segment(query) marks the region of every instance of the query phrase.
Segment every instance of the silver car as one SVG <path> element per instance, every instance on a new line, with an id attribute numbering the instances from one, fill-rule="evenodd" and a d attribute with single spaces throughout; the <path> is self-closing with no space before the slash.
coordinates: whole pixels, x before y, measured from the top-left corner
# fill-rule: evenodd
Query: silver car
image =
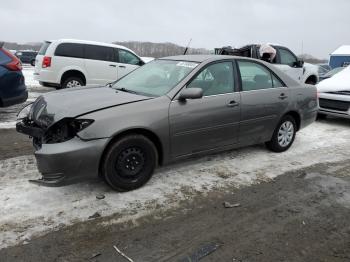
<path id="1" fill-rule="evenodd" d="M 301 85 L 268 63 L 248 58 L 213 55 L 188 55 L 169 57 L 155 60 L 141 67 L 109 86 L 94 88 L 76 88 L 48 93 L 38 98 L 29 109 L 27 114 L 21 113 L 22 117 L 17 124 L 17 131 L 32 136 L 38 168 L 42 175 L 42 179 L 36 181 L 48 185 L 60 185 L 87 177 L 96 177 L 100 175 L 115 190 L 133 190 L 143 185 L 149 180 L 157 165 L 163 165 L 196 155 L 209 154 L 221 151 L 265 142 L 268 148 L 276 152 L 283 152 L 292 145 L 297 131 L 314 121 L 317 114 L 317 96 L 316 87 Z"/>

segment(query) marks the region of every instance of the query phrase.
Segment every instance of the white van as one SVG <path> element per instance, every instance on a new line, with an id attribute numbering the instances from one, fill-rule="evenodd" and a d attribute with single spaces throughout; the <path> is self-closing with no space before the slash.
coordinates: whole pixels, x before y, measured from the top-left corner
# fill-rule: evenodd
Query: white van
<path id="1" fill-rule="evenodd" d="M 125 47 L 117 45 L 83 40 L 63 39 L 52 41 L 45 41 L 42 46 L 36 58 L 35 62 L 34 79 L 39 81 L 41 85 L 59 88 L 68 88 L 78 86 L 88 86 L 105 85 L 118 79 L 132 71 L 145 63 L 142 59 L 129 49 Z"/>

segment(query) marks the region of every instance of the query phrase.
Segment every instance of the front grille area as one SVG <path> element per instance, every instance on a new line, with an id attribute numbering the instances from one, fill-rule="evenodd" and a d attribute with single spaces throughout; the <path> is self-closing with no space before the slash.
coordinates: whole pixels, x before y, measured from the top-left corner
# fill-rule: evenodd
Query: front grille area
<path id="1" fill-rule="evenodd" d="M 320 98 L 319 101 L 320 107 L 326 109 L 341 111 L 345 111 L 344 112 L 348 111 L 350 106 L 350 102 L 335 100 L 326 99 Z"/>

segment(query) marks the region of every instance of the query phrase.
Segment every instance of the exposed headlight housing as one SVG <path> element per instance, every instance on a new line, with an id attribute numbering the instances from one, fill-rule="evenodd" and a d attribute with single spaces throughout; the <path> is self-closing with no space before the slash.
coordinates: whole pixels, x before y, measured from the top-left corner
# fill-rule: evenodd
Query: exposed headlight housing
<path id="1" fill-rule="evenodd" d="M 19 121 L 29 117 L 32 111 L 32 107 L 33 103 L 31 103 L 27 105 L 22 108 L 17 115 L 17 121 Z"/>
<path id="2" fill-rule="evenodd" d="M 65 118 L 54 124 L 46 131 L 42 142 L 48 144 L 65 142 L 75 137 L 77 134 L 79 132 L 86 128 L 94 122 L 94 120 L 90 119 L 79 119 L 69 118 Z"/>

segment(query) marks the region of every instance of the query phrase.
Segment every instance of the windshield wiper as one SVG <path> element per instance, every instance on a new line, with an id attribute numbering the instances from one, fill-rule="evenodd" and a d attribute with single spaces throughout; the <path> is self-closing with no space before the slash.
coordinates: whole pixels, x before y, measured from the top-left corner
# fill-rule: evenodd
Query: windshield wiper
<path id="1" fill-rule="evenodd" d="M 120 88 L 117 88 L 115 89 L 121 91 L 134 94 L 139 94 L 139 92 L 124 88 L 124 87 Z"/>

